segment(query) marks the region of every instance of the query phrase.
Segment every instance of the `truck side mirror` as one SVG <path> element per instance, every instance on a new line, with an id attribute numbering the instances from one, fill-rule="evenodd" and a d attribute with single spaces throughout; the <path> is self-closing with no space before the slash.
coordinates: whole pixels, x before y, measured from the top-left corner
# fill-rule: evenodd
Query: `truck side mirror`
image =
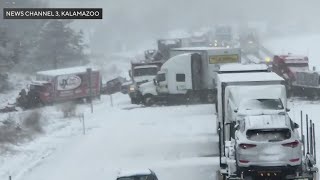
<path id="1" fill-rule="evenodd" d="M 290 109 L 288 108 L 286 108 L 286 112 L 290 112 Z"/>
<path id="2" fill-rule="evenodd" d="M 299 127 L 300 126 L 296 123 L 294 123 L 294 129 L 298 129 Z"/>
<path id="3" fill-rule="evenodd" d="M 235 109 L 234 112 L 237 113 L 238 113 L 238 109 Z"/>
<path id="4" fill-rule="evenodd" d="M 132 70 L 129 70 L 128 73 L 130 78 L 132 78 Z"/>
<path id="5" fill-rule="evenodd" d="M 239 129 L 239 124 L 237 124 L 233 127 L 237 130 Z"/>

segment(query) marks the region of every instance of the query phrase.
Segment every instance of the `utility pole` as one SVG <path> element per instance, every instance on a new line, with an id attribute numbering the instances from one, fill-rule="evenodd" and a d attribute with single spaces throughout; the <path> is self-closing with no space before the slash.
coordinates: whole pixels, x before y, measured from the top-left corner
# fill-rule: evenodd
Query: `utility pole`
<path id="1" fill-rule="evenodd" d="M 93 113 L 93 109 L 92 96 L 92 76 L 91 78 L 92 73 L 92 69 L 91 68 L 87 68 L 88 79 L 89 91 L 89 96 L 91 109 L 91 113 Z"/>

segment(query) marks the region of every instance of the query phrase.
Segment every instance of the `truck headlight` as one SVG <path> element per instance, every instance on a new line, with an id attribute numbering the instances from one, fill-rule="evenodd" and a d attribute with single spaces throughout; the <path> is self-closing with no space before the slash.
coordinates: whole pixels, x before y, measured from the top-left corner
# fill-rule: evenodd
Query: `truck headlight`
<path id="1" fill-rule="evenodd" d="M 135 91 L 135 87 L 132 86 L 128 89 L 131 91 Z"/>

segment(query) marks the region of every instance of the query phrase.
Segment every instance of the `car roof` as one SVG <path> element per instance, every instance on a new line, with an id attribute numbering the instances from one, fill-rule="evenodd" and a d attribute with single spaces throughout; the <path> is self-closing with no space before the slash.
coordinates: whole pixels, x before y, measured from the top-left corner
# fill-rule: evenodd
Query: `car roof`
<path id="1" fill-rule="evenodd" d="M 291 128 L 290 118 L 286 115 L 281 115 L 275 114 L 273 115 L 265 115 L 253 116 L 249 116 L 245 117 L 245 125 L 247 130 L 260 129 L 286 129 Z"/>
<path id="2" fill-rule="evenodd" d="M 121 170 L 118 175 L 118 178 L 123 177 L 127 177 L 141 175 L 149 175 L 154 173 L 149 169 L 132 169 L 130 170 Z"/>

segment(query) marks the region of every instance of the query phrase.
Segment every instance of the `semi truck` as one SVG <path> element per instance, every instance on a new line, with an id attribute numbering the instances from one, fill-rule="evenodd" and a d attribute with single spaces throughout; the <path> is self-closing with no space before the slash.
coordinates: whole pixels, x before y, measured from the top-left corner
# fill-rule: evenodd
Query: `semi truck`
<path id="1" fill-rule="evenodd" d="M 227 63 L 240 63 L 241 57 L 240 49 L 219 48 L 205 47 L 192 47 L 188 48 L 176 48 L 171 51 L 171 58 L 163 64 L 161 68 L 153 82 L 146 83 L 140 86 L 140 91 L 143 98 L 143 103 L 146 105 L 151 105 L 159 101 L 175 102 L 187 100 L 194 101 L 200 100 L 203 102 L 214 102 L 216 92 L 215 89 L 215 74 L 219 69 L 220 65 Z"/>
<path id="2" fill-rule="evenodd" d="M 286 84 L 288 89 L 288 94 L 291 96 L 306 96 L 310 98 L 314 98 L 320 95 L 320 85 L 319 81 L 320 73 L 314 69 L 310 70 L 309 65 L 309 60 L 307 56 L 295 55 L 290 54 L 286 55 L 278 55 L 274 56 L 272 63 L 272 71 L 273 71 L 286 80 Z"/>
<path id="3" fill-rule="evenodd" d="M 131 70 L 129 70 L 129 76 L 131 77 L 132 83 L 129 87 L 128 93 L 132 104 L 139 104 L 143 101 L 142 96 L 139 90 L 139 86 L 144 83 L 151 81 L 156 75 L 162 64 L 168 60 L 170 56 L 170 50 L 173 48 L 178 48 L 182 46 L 183 44 L 182 39 L 159 39 L 157 42 L 158 49 L 156 50 L 152 49 L 148 50 L 145 51 L 145 60 L 143 60 L 139 62 L 131 62 Z"/>
<path id="4" fill-rule="evenodd" d="M 186 46 L 186 43 L 184 39 L 158 39 L 157 42 L 158 49 L 151 49 L 147 50 L 144 52 L 145 56 L 145 59 L 151 61 L 165 61 L 169 59 L 170 57 L 170 50 L 173 48 L 179 48 L 183 46 Z"/>
<path id="5" fill-rule="evenodd" d="M 85 67 L 81 66 L 82 67 L 77 67 L 60 69 L 36 72 L 36 79 L 29 85 L 29 89 L 28 93 L 24 88 L 20 93 L 19 97 L 17 99 L 17 104 L 22 107 L 27 108 L 31 107 L 59 102 L 74 100 L 86 99 L 91 100 L 91 97 L 100 97 L 101 86 L 102 82 L 100 73 L 98 69 L 94 68 Z"/>
<path id="6" fill-rule="evenodd" d="M 302 142 L 298 130 L 299 126 L 291 120 L 288 114 L 286 90 L 284 79 L 272 72 L 252 72 L 248 73 L 234 73 L 218 74 L 217 81 L 218 96 L 217 109 L 217 130 L 219 137 L 219 149 L 220 169 L 217 174 L 218 179 L 313 179 L 317 170 L 315 164 L 308 160 L 307 156 L 302 151 Z"/>
<path id="7" fill-rule="evenodd" d="M 153 61 L 143 61 L 141 62 L 131 62 L 131 70 L 129 70 L 129 75 L 131 79 L 132 83 L 129 87 L 128 93 L 132 104 L 140 104 L 142 101 L 142 96 L 140 92 L 139 91 L 139 86 L 142 84 L 153 80 L 163 63 L 163 61 L 157 61 L 159 62 Z"/>

